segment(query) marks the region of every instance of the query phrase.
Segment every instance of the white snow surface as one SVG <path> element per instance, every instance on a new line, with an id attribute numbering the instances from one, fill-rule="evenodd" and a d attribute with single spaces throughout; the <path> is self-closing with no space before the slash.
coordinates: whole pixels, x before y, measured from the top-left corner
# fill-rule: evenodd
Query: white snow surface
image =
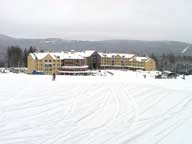
<path id="1" fill-rule="evenodd" d="M 148 75 L 145 80 L 141 73 L 121 71 L 111 71 L 115 75 L 99 76 L 56 76 L 56 81 L 52 81 L 52 76 L 40 75 L 10 74 L 0 74 L 0 144 L 192 144 L 192 135 L 192 77 L 188 76 L 185 80 L 179 79 L 154 79 Z"/>

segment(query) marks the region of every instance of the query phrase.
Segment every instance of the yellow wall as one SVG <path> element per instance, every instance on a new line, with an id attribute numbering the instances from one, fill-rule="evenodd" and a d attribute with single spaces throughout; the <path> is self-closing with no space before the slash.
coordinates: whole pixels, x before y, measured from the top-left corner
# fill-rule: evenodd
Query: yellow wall
<path id="1" fill-rule="evenodd" d="M 148 71 L 152 71 L 156 69 L 156 63 L 153 59 L 149 58 L 149 60 L 140 62 L 135 59 L 130 60 L 129 58 L 124 58 L 118 55 L 117 55 L 112 58 L 113 57 L 106 57 L 108 56 L 102 57 L 101 58 L 101 66 L 119 66 L 126 67 L 134 69 L 142 69 Z M 32 73 L 33 70 L 45 72 L 43 73 L 47 74 L 51 74 L 55 73 L 57 74 L 61 65 L 61 61 L 59 58 L 55 59 L 49 54 L 47 54 L 47 56 L 40 60 L 33 59 L 31 55 L 29 53 L 28 60 L 28 73 Z M 88 61 L 86 57 L 85 59 L 86 63 L 86 65 Z M 114 63 L 111 62 L 114 61 Z M 124 61 L 123 63 L 121 62 Z M 49 64 L 51 65 L 48 65 Z"/>
<path id="2" fill-rule="evenodd" d="M 112 58 L 106 57 L 101 57 L 101 65 L 112 65 Z"/>
<path id="3" fill-rule="evenodd" d="M 28 56 L 28 71 L 26 72 L 31 73 L 32 73 L 33 70 L 37 70 L 37 61 L 35 59 L 34 60 L 30 54 Z"/>
<path id="4" fill-rule="evenodd" d="M 30 54 L 28 57 L 28 73 L 32 73 L 33 70 L 45 72 L 43 73 L 47 74 L 51 74 L 55 73 L 57 74 L 61 65 L 61 60 L 59 59 L 54 59 L 48 54 L 47 56 L 40 60 L 34 60 L 31 56 Z M 51 65 L 48 65 L 49 64 Z"/>
<path id="5" fill-rule="evenodd" d="M 53 58 L 49 53 L 47 56 L 42 59 L 38 61 L 38 70 L 42 71 L 46 74 L 51 74 L 55 73 L 57 74 L 59 69 L 61 65 L 61 60 L 59 59 L 53 59 Z"/>
<path id="6" fill-rule="evenodd" d="M 118 55 L 116 55 L 114 59 L 114 65 L 119 66 L 121 66 L 121 57 Z"/>
<path id="7" fill-rule="evenodd" d="M 137 60 L 133 58 L 133 59 L 128 58 L 124 58 L 118 55 L 116 55 L 116 56 L 112 58 L 110 57 L 101 57 L 101 66 L 109 66 L 113 67 L 114 66 L 118 66 L 127 67 L 133 69 L 140 69 L 148 71 L 151 71 L 156 69 L 156 64 L 154 60 L 150 58 L 148 59 L 150 60 L 144 61 L 137 61 Z M 112 61 L 114 61 L 114 65 L 113 66 Z M 123 60 L 123 64 L 122 62 Z"/>
<path id="8" fill-rule="evenodd" d="M 156 70 L 156 64 L 155 60 L 154 60 L 150 58 L 151 59 L 147 61 L 144 66 L 146 68 L 144 69 L 148 71 L 152 71 Z"/>

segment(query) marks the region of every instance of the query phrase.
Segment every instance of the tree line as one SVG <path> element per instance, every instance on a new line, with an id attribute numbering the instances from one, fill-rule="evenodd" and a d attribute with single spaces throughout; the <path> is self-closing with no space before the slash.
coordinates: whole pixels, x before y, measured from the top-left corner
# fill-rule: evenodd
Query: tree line
<path id="1" fill-rule="evenodd" d="M 36 48 L 31 46 L 31 47 L 27 49 L 26 47 L 24 50 L 22 49 L 18 46 L 11 46 L 7 48 L 6 55 L 6 63 L 7 67 L 27 67 L 27 58 L 29 53 L 32 53 L 37 51 L 37 49 Z"/>
<path id="2" fill-rule="evenodd" d="M 162 71 L 167 70 L 175 72 L 189 72 L 191 73 L 192 71 L 192 56 L 176 55 L 175 55 L 172 53 L 164 54 L 163 52 L 163 54 L 159 56 L 156 56 L 153 54 L 152 53 L 150 57 L 154 59 L 156 62 L 157 70 L 158 70 Z M 187 71 L 186 70 L 187 68 Z"/>

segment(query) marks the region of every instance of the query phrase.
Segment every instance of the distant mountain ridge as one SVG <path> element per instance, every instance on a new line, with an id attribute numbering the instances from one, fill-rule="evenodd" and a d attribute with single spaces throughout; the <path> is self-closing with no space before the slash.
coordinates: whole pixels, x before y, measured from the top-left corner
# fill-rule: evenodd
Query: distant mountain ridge
<path id="1" fill-rule="evenodd" d="M 143 56 L 144 55 L 148 56 L 149 55 L 154 54 L 158 56 L 162 55 L 163 53 L 166 54 L 171 53 L 175 55 L 181 55 L 192 56 L 192 44 L 188 43 L 181 42 L 175 41 L 153 41 L 131 40 L 114 40 L 92 41 L 86 41 L 70 40 L 66 40 L 58 38 L 35 39 L 33 39 L 15 38 L 4 35 L 0 35 L 0 56 L 2 57 L 6 52 L 7 47 L 10 46 L 16 46 L 16 45 L 22 48 L 28 48 L 31 46 L 33 46 L 40 50 L 51 51 L 65 51 L 74 50 L 78 51 L 87 50 L 95 50 L 103 52 L 109 52 L 128 53 L 132 53 Z"/>

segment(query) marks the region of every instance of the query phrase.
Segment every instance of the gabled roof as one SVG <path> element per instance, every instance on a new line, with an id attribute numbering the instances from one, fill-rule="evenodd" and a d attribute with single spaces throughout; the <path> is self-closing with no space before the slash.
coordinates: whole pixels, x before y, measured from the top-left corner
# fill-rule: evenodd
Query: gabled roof
<path id="1" fill-rule="evenodd" d="M 29 55 L 34 59 L 36 59 L 36 57 L 34 53 L 30 53 Z"/>
<path id="2" fill-rule="evenodd" d="M 95 51 L 96 50 L 85 50 L 87 51 L 79 52 L 80 55 L 84 57 L 88 57 L 92 55 Z"/>
<path id="3" fill-rule="evenodd" d="M 33 53 L 29 54 L 31 55 L 33 59 L 41 60 L 47 56 L 48 55 L 49 55 L 54 59 L 85 59 L 77 52 L 66 52 L 54 53 L 50 52 L 46 52 L 44 53 Z"/>
<path id="4" fill-rule="evenodd" d="M 60 60 L 65 59 L 85 59 L 85 57 L 88 57 L 92 55 L 95 51 L 96 50 L 86 50 L 88 51 L 78 52 L 73 51 L 67 52 L 52 52 L 36 53 L 30 53 L 30 55 L 31 55 L 33 59 L 41 60 L 47 56 L 48 55 L 49 55 L 54 59 L 62 59 Z M 146 62 L 147 61 L 151 59 L 148 57 L 139 57 L 134 55 L 134 54 L 118 53 L 103 53 L 99 52 L 99 54 L 101 57 L 105 57 L 112 58 L 118 56 L 122 58 L 126 58 L 130 59 L 130 61 Z"/>
<path id="5" fill-rule="evenodd" d="M 34 60 L 35 59 L 40 60 L 44 58 L 49 54 L 53 59 L 57 59 L 56 58 L 55 54 L 51 53 L 47 52 L 49 53 L 30 53 L 30 54 Z"/>

